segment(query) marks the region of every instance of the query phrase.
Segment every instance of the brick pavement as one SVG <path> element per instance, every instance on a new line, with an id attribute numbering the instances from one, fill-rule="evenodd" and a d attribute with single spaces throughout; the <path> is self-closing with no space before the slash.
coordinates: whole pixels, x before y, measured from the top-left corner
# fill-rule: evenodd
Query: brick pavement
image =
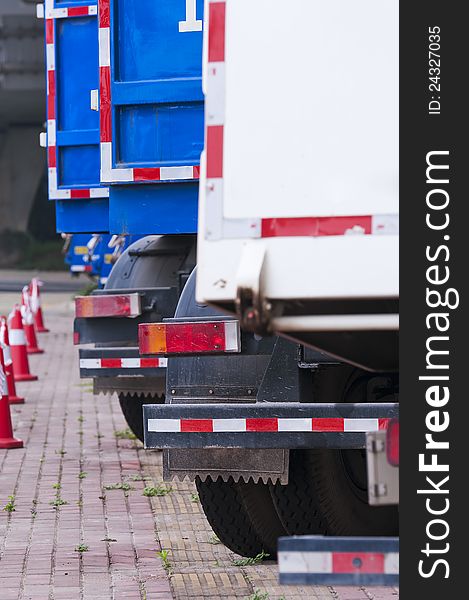
<path id="1" fill-rule="evenodd" d="M 203 514 L 191 482 L 162 483 L 161 453 L 144 451 L 139 443 L 116 437 L 115 432 L 124 430 L 126 426 L 115 398 L 93 396 L 90 382 L 79 380 L 76 349 L 72 345 L 70 296 L 48 295 L 45 304 L 50 310 L 45 316 L 52 333 L 39 336 L 46 353 L 31 358 L 31 370 L 40 376 L 40 381 L 19 385 L 19 391 L 26 396 L 27 405 L 12 407 L 15 434 L 26 442 L 24 450 L 0 451 L 0 600 L 118 600 L 126 598 L 146 600 L 241 598 L 256 600 L 296 600 L 300 598 L 348 600 L 389 600 L 398 598 L 397 590 L 378 588 L 279 587 L 277 583 L 277 567 L 272 561 L 244 568 L 233 564 L 237 557 L 216 540 Z M 144 487 L 149 485 L 170 487 L 167 495 L 149 498 L 142 495 Z M 14 496 L 15 512 L 2 511 L 10 495 Z M 166 569 L 157 553 L 168 550 Z M 126 483 L 131 489 L 104 489 Z M 5 296 L 0 296 L 0 312 L 4 304 Z"/>

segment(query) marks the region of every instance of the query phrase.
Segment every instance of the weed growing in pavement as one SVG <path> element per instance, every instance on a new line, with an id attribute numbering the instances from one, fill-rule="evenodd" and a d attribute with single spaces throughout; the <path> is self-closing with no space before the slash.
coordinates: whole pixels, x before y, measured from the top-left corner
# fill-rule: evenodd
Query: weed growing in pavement
<path id="1" fill-rule="evenodd" d="M 56 483 L 52 485 L 53 488 L 57 490 L 60 490 L 61 489 L 61 485 L 60 483 Z"/>
<path id="2" fill-rule="evenodd" d="M 135 434 L 129 429 L 131 428 L 127 428 L 123 430 L 117 430 L 113 433 L 117 439 L 125 439 L 136 440 L 137 438 Z"/>
<path id="3" fill-rule="evenodd" d="M 79 553 L 87 552 L 89 549 L 90 548 L 86 545 L 84 544 L 80 544 L 75 547 L 75 551 Z"/>
<path id="4" fill-rule="evenodd" d="M 211 535 L 208 541 L 208 543 L 214 545 L 221 544 L 221 541 L 216 534 L 212 534 L 214 535 Z"/>
<path id="5" fill-rule="evenodd" d="M 199 495 L 196 493 L 191 493 L 190 498 L 191 502 L 197 503 L 200 502 Z"/>
<path id="6" fill-rule="evenodd" d="M 77 421 L 80 423 L 83 423 L 85 419 L 83 419 L 85 418 L 81 415 L 77 417 Z"/>
<path id="7" fill-rule="evenodd" d="M 153 487 L 155 486 L 146 486 L 143 490 L 142 495 L 147 497 L 164 496 L 165 496 L 173 491 L 171 487 L 159 486 Z"/>
<path id="8" fill-rule="evenodd" d="M 134 474 L 136 475 L 128 476 L 127 475 L 127 479 L 128 479 L 131 481 L 151 481 L 151 477 L 147 476 L 143 476 L 139 474 Z"/>
<path id="9" fill-rule="evenodd" d="M 162 549 L 163 550 L 157 552 L 157 554 L 160 558 L 162 560 L 163 566 L 165 570 L 168 574 L 172 574 L 172 566 L 169 557 L 170 550 Z"/>
<path id="10" fill-rule="evenodd" d="M 269 600 L 269 594 L 266 592 L 261 592 L 257 590 L 255 592 L 248 597 L 247 596 L 247 600 Z"/>
<path id="11" fill-rule="evenodd" d="M 60 506 L 68 504 L 69 503 L 65 500 L 64 500 L 59 496 L 57 496 L 56 499 L 50 502 L 51 503 L 49 504 L 55 508 L 61 507 Z"/>
<path id="12" fill-rule="evenodd" d="M 87 477 L 87 472 L 81 471 L 80 471 L 78 475 L 79 480 L 80 479 L 83 479 Z"/>
<path id="13" fill-rule="evenodd" d="M 257 564 L 258 564 L 271 555 L 263 551 L 262 552 L 258 554 L 254 557 L 245 558 L 241 559 L 237 559 L 232 561 L 233 565 L 238 566 L 251 566 Z"/>
<path id="14" fill-rule="evenodd" d="M 105 490 L 122 490 L 126 491 L 132 490 L 136 489 L 129 484 L 130 483 L 123 482 L 125 483 L 119 482 L 121 483 L 110 484 L 103 486 Z"/>
<path id="15" fill-rule="evenodd" d="M 4 511 L 11 513 L 15 511 L 16 511 L 15 502 L 15 497 L 14 495 L 10 495 L 9 497 L 8 495 L 8 501 L 4 507 L 3 508 Z"/>

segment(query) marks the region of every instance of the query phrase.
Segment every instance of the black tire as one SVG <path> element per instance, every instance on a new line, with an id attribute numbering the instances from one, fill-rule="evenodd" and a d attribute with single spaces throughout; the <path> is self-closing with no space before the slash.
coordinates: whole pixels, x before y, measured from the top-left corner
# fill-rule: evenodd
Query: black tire
<path id="1" fill-rule="evenodd" d="M 271 492 L 278 514 L 290 535 L 314 534 L 370 536 L 389 535 L 398 535 L 398 511 L 396 506 L 373 507 L 368 504 L 366 485 L 366 458 L 363 450 L 338 450 L 318 449 L 290 451 L 289 482 L 287 486 L 276 485 L 271 487 Z M 314 375 L 314 402 L 366 402 L 366 378 L 369 376 L 354 367 L 342 366 L 336 369 L 327 369 Z"/>
<path id="2" fill-rule="evenodd" d="M 202 507 L 209 523 L 221 542 L 231 550 L 241 556 L 254 557 L 264 550 L 262 542 L 254 529 L 250 518 L 237 491 L 237 485 L 231 478 L 227 483 L 219 478 L 215 481 L 209 479 L 202 481 L 198 476 L 195 481 Z"/>
<path id="3" fill-rule="evenodd" d="M 316 488 L 310 476 L 307 450 L 291 450 L 289 461 L 289 485 L 274 484 L 270 489 L 278 514 L 289 535 L 310 535 L 326 533 L 326 524 L 319 510 L 319 505 Z"/>
<path id="4" fill-rule="evenodd" d="M 143 405 L 148 404 L 164 403 L 164 396 L 146 396 L 135 394 L 129 394 L 119 393 L 118 396 L 122 412 L 129 427 L 136 437 L 143 442 L 144 438 L 143 415 L 142 416 Z"/>
<path id="5" fill-rule="evenodd" d="M 359 480 L 351 476 L 350 461 L 354 461 L 359 468 L 363 458 L 360 450 L 350 450 L 346 451 L 321 449 L 290 452 L 290 463 L 289 482 L 287 486 L 276 485 L 271 487 L 271 492 L 281 519 L 290 535 L 305 535 L 310 534 L 356 536 L 375 536 L 398 535 L 398 509 L 393 506 L 373 507 L 368 504 L 366 490 Z"/>
<path id="6" fill-rule="evenodd" d="M 245 509 L 251 521 L 253 527 L 261 541 L 264 552 L 268 554 L 270 559 L 275 559 L 277 555 L 277 541 L 279 537 L 288 535 L 288 532 L 280 519 L 270 493 L 269 485 L 261 482 L 255 483 L 251 481 L 247 483 L 242 482 L 236 483 L 238 493 L 243 503 Z"/>

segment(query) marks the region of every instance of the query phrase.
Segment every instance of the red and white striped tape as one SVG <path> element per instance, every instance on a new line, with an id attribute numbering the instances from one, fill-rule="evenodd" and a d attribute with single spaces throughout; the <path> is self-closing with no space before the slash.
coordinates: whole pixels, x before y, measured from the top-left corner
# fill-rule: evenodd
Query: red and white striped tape
<path id="1" fill-rule="evenodd" d="M 73 272 L 91 272 L 92 270 L 92 265 L 73 265 L 70 267 L 70 271 Z"/>
<path id="2" fill-rule="evenodd" d="M 386 429 L 389 422 L 388 418 L 263 418 L 228 418 L 226 419 L 148 419 L 148 431 L 160 433 L 171 433 L 209 432 L 218 433 L 247 432 L 316 432 L 320 433 L 335 432 L 354 433 L 376 431 Z"/>
<path id="3" fill-rule="evenodd" d="M 95 15 L 97 14 L 97 6 L 84 6 L 80 7 L 60 8 L 54 8 L 54 0 L 45 0 L 45 19 L 62 18 Z"/>
<path id="4" fill-rule="evenodd" d="M 229 0 L 208 0 L 208 67 L 206 73 L 205 124 L 206 180 L 205 213 L 205 239 L 212 240 L 234 238 L 260 238 L 301 236 L 310 237 L 339 236 L 353 234 L 373 235 L 371 234 L 397 235 L 399 231 L 399 218 L 397 214 L 387 215 L 353 215 L 318 217 L 232 219 L 224 218 L 223 199 L 224 124 L 225 118 L 225 30 L 226 5 Z"/>
<path id="5" fill-rule="evenodd" d="M 111 86 L 110 43 L 110 0 L 100 0 L 99 5 L 99 58 L 100 84 L 99 91 L 100 115 L 101 181 L 105 183 L 116 182 L 143 182 L 189 180 L 199 180 L 200 172 L 199 165 L 145 168 L 117 168 L 113 167 Z"/>
<path id="6" fill-rule="evenodd" d="M 46 67 L 47 73 L 46 84 L 47 106 L 47 142 L 49 198 L 54 200 L 63 199 L 75 199 L 104 198 L 109 196 L 109 189 L 100 187 L 82 188 L 70 188 L 59 186 L 57 170 L 58 157 L 57 140 L 56 99 L 57 92 L 56 69 L 55 26 L 54 19 L 72 17 L 97 15 L 97 6 L 90 6 L 70 8 L 54 8 L 52 0 L 46 0 L 45 5 L 46 33 Z"/>
<path id="7" fill-rule="evenodd" d="M 83 369 L 105 369 L 109 368 L 118 369 L 134 369 L 157 368 L 162 368 L 167 366 L 167 358 L 95 358 L 85 358 L 79 360 L 79 366 Z"/>
<path id="8" fill-rule="evenodd" d="M 395 552 L 384 553 L 374 552 L 338 552 L 306 551 L 280 551 L 278 555 L 279 569 L 280 573 L 337 574 L 378 574 L 395 575 L 399 574 L 399 554 Z"/>

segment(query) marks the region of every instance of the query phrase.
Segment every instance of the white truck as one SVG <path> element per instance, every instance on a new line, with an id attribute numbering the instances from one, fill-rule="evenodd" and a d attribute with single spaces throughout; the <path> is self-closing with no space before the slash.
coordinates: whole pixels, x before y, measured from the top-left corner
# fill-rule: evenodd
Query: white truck
<path id="1" fill-rule="evenodd" d="M 144 406 L 145 446 L 165 448 L 165 472 L 168 477 L 188 475 L 195 478 L 205 513 L 222 541 L 236 551 L 250 556 L 263 549 L 275 554 L 278 537 L 291 535 L 366 536 L 397 535 L 397 509 L 385 500 L 390 491 L 374 468 L 373 506 L 369 505 L 365 448 L 377 451 L 386 444 L 380 437 L 398 415 L 398 7 L 394 0 L 290 0 L 207 0 L 204 35 L 205 148 L 201 163 L 196 287 L 191 276 L 173 319 L 140 327 L 140 352 L 168 355 L 167 404 Z M 341 540 L 345 552 L 358 552 L 344 582 L 396 582 L 396 540 L 380 540 L 380 567 L 367 573 L 367 544 Z M 289 550 L 278 553 L 285 582 L 334 582 L 330 544 L 320 551 L 312 537 L 311 553 L 321 553 L 321 560 L 302 560 L 300 567 Z M 239 392 L 238 374 L 254 355 L 259 364 L 258 378 Z M 236 375 L 227 368 L 226 353 L 233 353 Z M 190 331 L 192 343 L 178 343 Z"/>

